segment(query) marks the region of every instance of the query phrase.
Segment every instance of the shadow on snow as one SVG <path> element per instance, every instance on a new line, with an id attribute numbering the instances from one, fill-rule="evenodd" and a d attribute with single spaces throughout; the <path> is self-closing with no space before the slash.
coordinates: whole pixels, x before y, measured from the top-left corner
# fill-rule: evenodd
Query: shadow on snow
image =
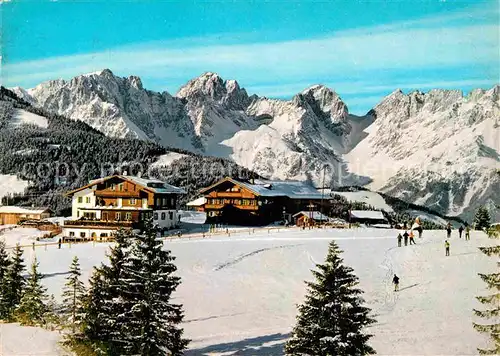
<path id="1" fill-rule="evenodd" d="M 274 334 L 251 338 L 245 339 L 240 341 L 218 344 L 208 346 L 196 349 L 191 349 L 185 352 L 185 356 L 205 355 L 209 355 L 213 353 L 223 353 L 228 355 L 249 356 L 272 356 L 283 355 L 283 350 L 285 342 L 290 336 L 290 334 L 275 333 L 277 334 Z"/>

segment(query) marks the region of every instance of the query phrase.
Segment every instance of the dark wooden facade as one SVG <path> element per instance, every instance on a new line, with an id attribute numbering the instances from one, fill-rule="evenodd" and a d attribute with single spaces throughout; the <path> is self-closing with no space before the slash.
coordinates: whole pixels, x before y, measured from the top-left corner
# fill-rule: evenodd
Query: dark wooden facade
<path id="1" fill-rule="evenodd" d="M 262 195 L 243 186 L 232 180 L 225 179 L 201 191 L 205 194 L 206 202 L 204 208 L 207 215 L 207 223 L 219 223 L 237 225 L 263 225 L 278 221 L 283 221 L 285 217 L 302 210 L 306 210 L 310 204 L 320 205 L 320 199 L 295 199 L 281 195 L 273 196 L 269 194 Z"/>

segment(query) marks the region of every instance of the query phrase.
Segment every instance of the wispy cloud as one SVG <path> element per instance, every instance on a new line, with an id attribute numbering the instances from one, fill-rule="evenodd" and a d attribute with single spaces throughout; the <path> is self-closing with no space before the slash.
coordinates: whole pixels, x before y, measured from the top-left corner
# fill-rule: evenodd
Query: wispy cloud
<path id="1" fill-rule="evenodd" d="M 151 81 L 157 83 L 183 83 L 187 79 L 206 71 L 214 71 L 239 80 L 253 92 L 270 96 L 284 96 L 291 95 L 314 83 L 311 78 L 330 78 L 329 82 L 323 84 L 335 87 L 341 94 L 382 92 L 386 90 L 441 87 L 474 84 L 487 85 L 498 78 L 499 44 L 499 22 L 486 21 L 480 24 L 466 21 L 472 16 L 491 19 L 491 9 L 475 9 L 470 12 L 455 13 L 412 21 L 338 32 L 319 38 L 303 39 L 269 43 L 221 44 L 212 39 L 203 43 L 202 39 L 179 41 L 173 44 L 158 42 L 141 44 L 92 53 L 5 64 L 2 71 L 3 85 L 10 86 L 20 85 L 26 87 L 45 80 L 59 78 L 69 78 L 78 74 L 108 68 L 121 75 L 135 74 L 143 77 L 146 85 Z M 351 77 L 408 69 L 417 70 L 466 67 L 467 66 L 488 66 L 496 68 L 490 77 L 475 80 L 437 81 L 417 83 L 407 82 L 388 82 L 383 85 L 365 85 L 347 80 Z M 176 91 L 177 87 L 159 88 L 155 88 Z M 498 16 L 498 8 L 493 16 Z"/>

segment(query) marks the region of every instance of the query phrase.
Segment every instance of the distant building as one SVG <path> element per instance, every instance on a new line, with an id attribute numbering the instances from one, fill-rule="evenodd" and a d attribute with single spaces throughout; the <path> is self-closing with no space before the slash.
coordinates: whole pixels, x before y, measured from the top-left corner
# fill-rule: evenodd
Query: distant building
<path id="1" fill-rule="evenodd" d="M 381 211 L 359 210 L 351 210 L 349 214 L 351 224 L 352 223 L 357 223 L 369 225 L 375 225 L 379 224 L 386 225 L 389 223 Z"/>
<path id="2" fill-rule="evenodd" d="M 298 226 L 310 226 L 318 224 L 325 223 L 330 221 L 330 218 L 327 216 L 318 211 L 301 211 L 293 215 L 293 217 L 295 220 L 295 224 Z"/>
<path id="3" fill-rule="evenodd" d="M 273 222 L 286 220 L 292 223 L 292 215 L 301 211 L 309 210 L 313 207 L 318 208 L 321 203 L 322 195 L 313 187 L 304 182 L 292 181 L 278 181 L 256 180 L 244 181 L 227 177 L 200 191 L 206 199 L 205 208 L 207 215 L 207 223 L 224 223 L 238 225 L 263 225 Z"/>
<path id="4" fill-rule="evenodd" d="M 204 209 L 206 202 L 206 198 L 204 197 L 200 197 L 198 198 L 187 203 L 186 202 L 186 206 L 189 210 L 193 210 L 202 212 L 206 209 Z"/>
<path id="5" fill-rule="evenodd" d="M 122 175 L 115 175 L 91 181 L 83 187 L 70 191 L 66 194 L 72 197 L 72 220 L 65 220 L 63 227 L 63 236 L 67 239 L 99 239 L 111 237 L 118 228 L 138 229 L 142 227 L 145 220 L 153 218 L 153 222 L 161 229 L 173 228 L 180 222 L 177 207 L 177 199 L 179 195 L 186 193 L 182 189 L 165 183 L 161 180 Z"/>
<path id="6" fill-rule="evenodd" d="M 51 216 L 52 212 L 49 208 L 43 207 L 31 207 L 9 206 L 0 206 L 0 225 L 18 224 L 25 221 L 34 220 L 40 220 L 48 218 Z"/>

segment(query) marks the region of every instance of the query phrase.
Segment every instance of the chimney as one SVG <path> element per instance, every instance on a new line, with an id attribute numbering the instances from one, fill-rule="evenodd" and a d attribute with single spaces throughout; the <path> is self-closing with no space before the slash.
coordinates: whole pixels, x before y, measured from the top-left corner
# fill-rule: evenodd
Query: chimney
<path id="1" fill-rule="evenodd" d="M 127 171 L 126 170 L 122 172 L 124 173 L 122 174 L 123 176 L 127 176 Z"/>

